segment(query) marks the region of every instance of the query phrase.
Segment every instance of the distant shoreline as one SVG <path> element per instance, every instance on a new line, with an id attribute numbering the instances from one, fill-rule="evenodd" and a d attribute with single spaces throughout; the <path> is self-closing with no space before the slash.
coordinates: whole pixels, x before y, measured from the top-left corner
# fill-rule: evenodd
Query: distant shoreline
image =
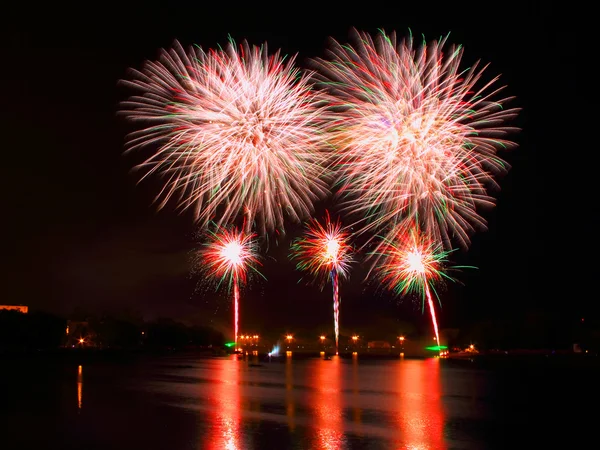
<path id="1" fill-rule="evenodd" d="M 28 361 L 39 361 L 72 364 L 84 364 L 109 362 L 134 362 L 139 359 L 169 357 L 196 358 L 210 358 L 233 357 L 230 353 L 226 353 L 220 348 L 207 347 L 194 349 L 72 349 L 65 348 L 39 351 L 0 351 L 0 362 L 9 360 Z M 439 359 L 442 364 L 451 365 L 466 365 L 484 368 L 539 365 L 600 368 L 600 358 L 597 354 L 562 351 L 522 350 L 510 350 L 468 354 L 464 352 L 450 354 Z M 423 359 L 434 357 L 434 352 L 430 355 L 416 355 L 402 356 L 397 353 L 359 352 L 355 355 L 350 352 L 340 352 L 340 359 L 351 359 L 355 357 L 361 360 L 373 360 Z M 266 353 L 238 355 L 238 359 L 250 362 L 285 361 L 288 356 L 283 352 L 271 357 Z M 332 353 L 322 354 L 304 351 L 295 351 L 289 357 L 299 360 L 334 357 Z"/>

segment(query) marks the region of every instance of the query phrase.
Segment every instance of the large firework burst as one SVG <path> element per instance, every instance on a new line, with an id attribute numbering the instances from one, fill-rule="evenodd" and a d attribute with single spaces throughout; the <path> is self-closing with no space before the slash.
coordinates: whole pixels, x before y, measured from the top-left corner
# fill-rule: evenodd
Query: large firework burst
<path id="1" fill-rule="evenodd" d="M 336 353 L 339 347 L 339 307 L 340 303 L 339 286 L 339 278 L 348 276 L 349 267 L 352 261 L 351 248 L 348 242 L 349 234 L 339 221 L 333 223 L 327 212 L 324 226 L 313 218 L 306 226 L 305 235 L 294 240 L 291 249 L 291 258 L 297 261 L 296 269 L 308 272 L 321 282 L 323 288 L 327 280 L 331 280 L 333 289 L 334 328 L 336 344 Z"/>
<path id="2" fill-rule="evenodd" d="M 269 56 L 266 44 L 261 47 L 251 46 L 245 41 L 237 47 L 232 41 L 223 49 L 206 51 L 197 46 L 185 51 L 177 41 L 171 50 L 162 50 L 158 61 L 146 62 L 141 71 L 132 70 L 131 80 L 123 82 L 140 93 L 123 102 L 122 114 L 144 127 L 128 136 L 128 150 L 149 146 L 153 152 L 139 167 L 145 169 L 144 177 L 157 173 L 163 176 L 164 185 L 157 197 L 160 209 L 174 196 L 182 210 L 193 208 L 198 222 L 204 227 L 210 220 L 222 224 L 230 223 L 242 216 L 249 227 L 254 227 L 262 234 L 276 229 L 283 231 L 285 218 L 298 222 L 310 216 L 314 201 L 327 195 L 328 191 L 322 164 L 326 157 L 323 132 L 325 118 L 318 91 L 312 89 L 309 73 L 302 74 L 294 65 L 295 56 L 285 61 L 278 51 Z"/>
<path id="3" fill-rule="evenodd" d="M 477 210 L 479 206 L 494 205 L 494 199 L 486 192 L 496 184 L 493 177 L 508 170 L 508 165 L 497 156 L 497 150 L 517 145 L 506 139 L 508 133 L 517 130 L 504 124 L 517 115 L 519 109 L 504 109 L 510 98 L 495 99 L 504 87 L 495 87 L 498 77 L 478 87 L 487 66 L 480 68 L 478 63 L 465 70 L 460 69 L 463 48 L 451 46 L 445 52 L 446 38 L 420 45 L 414 44 L 412 36 L 397 44 L 395 33 L 388 35 L 382 32 L 375 38 L 363 32 L 355 31 L 355 47 L 333 41 L 325 59 L 316 59 L 318 79 L 327 92 L 332 113 L 336 116 L 329 128 L 332 141 L 339 149 L 336 161 L 337 184 L 344 199 L 343 210 L 362 215 L 356 232 L 395 233 L 394 229 L 405 221 L 417 222 L 423 231 L 451 249 L 453 240 L 466 249 L 470 244 L 470 234 L 478 228 L 485 228 L 486 223 Z"/>

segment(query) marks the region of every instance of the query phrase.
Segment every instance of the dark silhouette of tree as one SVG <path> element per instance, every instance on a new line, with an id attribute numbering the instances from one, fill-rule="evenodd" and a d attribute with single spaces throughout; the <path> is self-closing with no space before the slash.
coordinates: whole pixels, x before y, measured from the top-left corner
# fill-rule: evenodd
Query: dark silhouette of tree
<path id="1" fill-rule="evenodd" d="M 97 334 L 98 343 L 100 347 L 105 348 L 130 349 L 137 348 L 142 344 L 142 329 L 137 323 L 109 316 L 99 320 L 93 326 Z"/>
<path id="2" fill-rule="evenodd" d="M 0 310 L 0 349 L 26 351 L 53 349 L 57 348 L 61 345 L 65 331 L 67 321 L 54 315 L 42 312 L 33 312 L 25 314 L 17 311 Z"/>
<path id="3" fill-rule="evenodd" d="M 187 346 L 190 342 L 187 326 L 168 318 L 161 318 L 147 325 L 147 330 L 146 345 L 150 347 L 161 348 L 179 349 Z"/>

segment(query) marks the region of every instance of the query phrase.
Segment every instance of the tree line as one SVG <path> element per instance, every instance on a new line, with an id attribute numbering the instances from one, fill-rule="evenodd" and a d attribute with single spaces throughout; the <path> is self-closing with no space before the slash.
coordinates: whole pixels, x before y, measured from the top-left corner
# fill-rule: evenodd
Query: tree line
<path id="1" fill-rule="evenodd" d="M 79 313 L 72 315 L 73 320 L 42 311 L 32 311 L 25 314 L 18 311 L 0 310 L 0 351 L 34 351 L 64 348 L 161 349 L 180 349 L 212 346 L 222 348 L 227 341 L 223 333 L 207 325 L 188 325 L 169 318 L 161 318 L 151 321 L 145 321 L 134 315 L 88 315 Z M 572 321 L 552 320 L 537 314 L 529 314 L 509 319 L 480 320 L 459 329 L 441 331 L 449 347 L 464 347 L 472 343 L 482 350 L 489 349 L 541 348 L 568 349 L 577 344 L 595 351 L 600 350 L 600 325 L 598 321 L 577 319 Z M 399 334 L 415 339 L 426 332 L 408 323 L 399 323 L 393 324 L 376 323 L 378 329 L 372 329 L 368 325 L 356 330 L 364 339 L 386 339 L 393 343 Z M 294 331 L 295 340 L 300 339 L 304 332 L 308 339 L 317 339 L 314 329 Z M 261 335 L 261 340 L 277 341 L 278 337 Z M 383 328 L 390 329 L 383 335 Z"/>
<path id="2" fill-rule="evenodd" d="M 50 350 L 62 348 L 131 349 L 149 348 L 154 349 L 175 349 L 214 346 L 221 347 L 225 344 L 224 334 L 208 326 L 198 325 L 190 326 L 169 318 L 161 318 L 148 322 L 133 318 L 127 318 L 110 315 L 76 317 L 74 321 L 47 312 L 35 311 L 25 314 L 18 311 L 0 310 L 0 351 L 31 351 Z"/>

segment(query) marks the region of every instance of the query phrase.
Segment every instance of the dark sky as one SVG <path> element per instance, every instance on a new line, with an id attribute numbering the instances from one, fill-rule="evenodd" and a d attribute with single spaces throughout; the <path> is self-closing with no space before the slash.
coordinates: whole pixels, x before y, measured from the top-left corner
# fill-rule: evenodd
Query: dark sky
<path id="1" fill-rule="evenodd" d="M 3 247 L 2 302 L 27 304 L 34 308 L 68 315 L 76 307 L 92 311 L 134 309 L 149 318 L 161 315 L 229 324 L 232 311 L 227 293 L 195 288 L 198 280 L 190 275 L 190 251 L 195 247 L 192 213 L 179 215 L 168 207 L 158 212 L 151 203 L 159 184 L 150 182 L 138 185 L 130 170 L 139 161 L 135 154 L 123 156 L 125 134 L 134 129 L 115 113 L 131 92 L 118 84 L 130 67 L 141 68 L 144 60 L 157 58 L 159 48 L 169 47 L 176 38 L 185 46 L 198 44 L 205 48 L 226 44 L 228 36 L 255 44 L 268 43 L 270 49 L 297 55 L 301 68 L 309 57 L 322 56 L 329 36 L 347 42 L 351 26 L 371 33 L 380 28 L 404 37 L 410 30 L 431 40 L 450 33 L 449 43 L 463 44 L 465 65 L 479 59 L 489 64 L 488 76 L 499 74 L 508 94 L 518 97 L 512 105 L 524 108 L 516 123 L 523 131 L 514 137 L 520 147 L 503 156 L 513 168 L 501 181 L 495 209 L 481 214 L 489 221 L 489 231 L 475 235 L 469 252 L 457 252 L 454 262 L 479 267 L 455 275 L 464 285 L 455 284 L 442 291 L 443 310 L 440 316 L 441 327 L 464 325 L 475 319 L 515 314 L 534 308 L 564 308 L 565 317 L 585 313 L 587 306 L 578 297 L 566 301 L 558 296 L 556 243 L 561 221 L 554 199 L 560 190 L 553 173 L 564 169 L 558 157 L 567 133 L 558 124 L 557 111 L 567 110 L 569 89 L 575 90 L 575 77 L 569 59 L 572 49 L 562 33 L 569 23 L 556 27 L 555 12 L 541 2 L 519 2 L 515 5 L 495 4 L 493 12 L 482 9 L 481 2 L 449 2 L 434 7 L 422 2 L 394 2 L 395 8 L 367 4 L 352 10 L 349 3 L 324 7 L 280 3 L 276 8 L 246 2 L 242 8 L 225 1 L 208 7 L 201 2 L 162 2 L 163 6 L 80 2 L 67 7 L 56 4 L 41 10 L 28 4 L 10 9 L 2 31 L 2 150 L 5 241 Z M 269 281 L 255 280 L 242 296 L 242 327 L 260 330 L 275 326 L 292 329 L 331 326 L 331 292 L 297 283 L 300 275 L 286 259 L 288 240 L 266 251 L 262 271 Z M 429 320 L 409 299 L 400 304 L 361 282 L 365 268 L 357 267 L 342 288 L 341 327 L 356 329 L 384 320 Z M 299 227 L 289 226 L 291 239 Z M 557 54 L 566 62 L 557 64 Z"/>

